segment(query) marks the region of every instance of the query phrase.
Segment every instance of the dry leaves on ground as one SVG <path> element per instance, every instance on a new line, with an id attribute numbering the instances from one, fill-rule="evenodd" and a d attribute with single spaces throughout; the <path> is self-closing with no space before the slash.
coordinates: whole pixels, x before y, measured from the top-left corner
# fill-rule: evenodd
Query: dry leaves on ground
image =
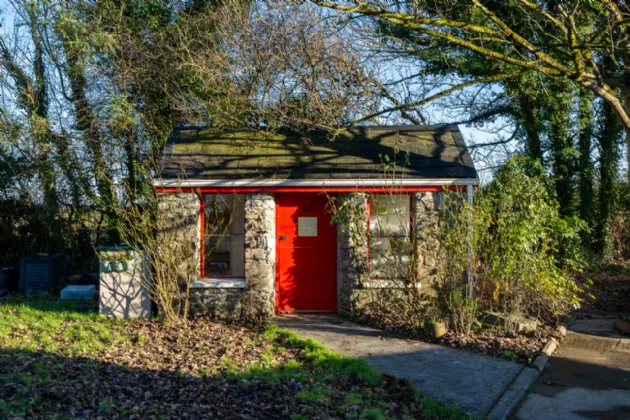
<path id="1" fill-rule="evenodd" d="M 598 273 L 586 273 L 581 276 L 583 281 L 589 279 L 592 283 L 587 291 L 590 296 L 586 297 L 582 305 L 581 312 L 585 314 L 593 314 L 608 315 L 613 316 L 617 314 L 630 314 L 630 270 L 621 268 L 617 270 L 610 270 Z"/>
<path id="2" fill-rule="evenodd" d="M 31 318 L 50 316 L 61 321 L 55 324 L 57 329 L 44 337 L 41 330 L 13 328 L 11 341 L 0 341 L 0 417 L 33 418 L 150 418 L 218 418 L 222 419 L 317 418 L 459 418 L 457 409 L 442 406 L 421 396 L 406 382 L 381 374 L 359 361 L 347 359 L 276 328 L 221 323 L 206 317 L 169 325 L 143 320 L 125 323 L 121 336 L 103 346 L 69 346 L 68 339 L 91 340 L 81 327 L 84 323 L 86 329 L 95 323 L 106 329 L 110 321 L 90 316 L 62 320 L 66 316 L 34 312 Z M 42 342 L 40 349 L 30 346 L 38 340 Z M 20 347 L 14 343 L 29 343 L 29 348 Z M 32 326 L 38 321 L 24 318 Z M 60 346 L 51 346 L 49 339 Z"/>

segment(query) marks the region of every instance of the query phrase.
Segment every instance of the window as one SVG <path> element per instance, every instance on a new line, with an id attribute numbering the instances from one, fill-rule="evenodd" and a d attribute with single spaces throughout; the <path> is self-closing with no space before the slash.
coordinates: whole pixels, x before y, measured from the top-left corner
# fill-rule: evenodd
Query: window
<path id="1" fill-rule="evenodd" d="M 405 194 L 382 194 L 380 195 L 371 195 L 369 199 L 369 253 L 370 277 L 375 278 L 391 279 L 400 277 L 407 270 L 410 259 L 410 234 L 411 230 L 410 211 L 410 196 Z"/>
<path id="2" fill-rule="evenodd" d="M 204 278 L 217 277 L 244 277 L 244 194 L 205 194 L 204 199 L 204 216 L 203 221 L 204 229 L 203 238 L 202 273 Z"/>

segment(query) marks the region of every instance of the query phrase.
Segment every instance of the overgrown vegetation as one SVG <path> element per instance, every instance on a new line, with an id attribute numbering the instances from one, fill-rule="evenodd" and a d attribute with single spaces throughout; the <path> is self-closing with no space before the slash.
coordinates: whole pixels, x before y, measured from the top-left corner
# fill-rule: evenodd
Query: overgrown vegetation
<path id="1" fill-rule="evenodd" d="M 7 24 L 0 40 L 1 85 L 0 130 L 0 216 L 2 220 L 0 262 L 13 263 L 26 254 L 65 251 L 74 267 L 85 268 L 95 265 L 94 246 L 119 243 L 121 222 L 113 209 L 140 202 L 151 190 L 151 179 L 172 126 L 180 124 L 257 127 L 271 130 L 286 127 L 307 131 L 315 127 L 329 130 L 332 138 L 339 127 L 356 124 L 460 122 L 499 132 L 491 141 L 470 145 L 480 167 L 493 167 L 505 156 L 519 151 L 541 162 L 550 174 L 562 215 L 578 215 L 589 225 L 590 233 L 581 237 L 585 246 L 609 263 L 620 254 L 618 211 L 627 211 L 627 183 L 620 189 L 623 132 L 630 127 L 624 106 L 628 94 L 622 66 L 628 7 L 611 2 L 600 3 L 573 1 L 561 4 L 520 1 L 506 5 L 483 1 L 448 2 L 404 1 L 393 4 L 372 1 L 312 2 L 186 1 L 54 1 L 12 0 L 2 12 Z M 488 43 L 480 45 L 478 33 L 489 35 Z M 520 37 L 507 37 L 505 27 Z"/>
<path id="2" fill-rule="evenodd" d="M 379 372 L 362 361 L 345 357 L 326 349 L 320 344 L 274 326 L 247 326 L 214 322 L 207 318 L 199 318 L 174 326 L 147 321 L 114 321 L 97 316 L 89 305 L 77 302 L 52 300 L 47 298 L 5 298 L 0 300 L 0 413 L 2 417 L 25 416 L 32 418 L 68 417 L 92 417 L 125 418 L 131 415 L 164 417 L 201 416 L 309 419 L 318 416 L 354 419 L 364 418 L 375 419 L 398 418 L 457 419 L 463 417 L 457 409 L 440 405 L 421 395 L 407 383 Z"/>
<path id="3" fill-rule="evenodd" d="M 434 100 L 456 120 L 480 125 L 495 126 L 500 134 L 510 124 L 509 132 L 475 145 L 476 157 L 489 166 L 496 166 L 498 156 L 512 155 L 516 149 L 541 162 L 553 176 L 555 195 L 562 215 L 578 215 L 595 229 L 585 242 L 600 255 L 609 257 L 610 236 L 608 228 L 614 209 L 614 183 L 620 178 L 630 179 L 630 172 L 620 171 L 620 151 L 624 135 L 626 148 L 630 145 L 630 119 L 627 106 L 630 99 L 630 90 L 624 69 L 630 57 L 625 41 L 629 28 L 630 7 L 622 2 L 573 0 L 564 2 L 519 0 L 500 2 L 482 0 L 446 1 L 413 0 L 394 2 L 354 0 L 339 1 L 311 0 L 316 4 L 327 8 L 346 24 L 353 24 L 361 34 L 369 39 L 372 51 L 382 49 L 388 58 L 399 60 L 399 66 L 413 70 L 392 76 L 384 85 L 389 95 L 389 106 L 360 120 L 364 121 L 388 113 L 400 115 L 410 121 L 425 121 L 433 117 Z M 440 88 L 438 82 L 426 90 L 422 89 L 428 74 L 433 81 L 449 81 Z M 626 181 L 624 204 L 628 202 L 629 185 Z"/>
<path id="4" fill-rule="evenodd" d="M 119 210 L 127 207 L 154 210 L 145 203 L 152 198 L 152 178 L 159 170 L 167 137 L 175 125 L 194 124 L 218 127 L 255 127 L 273 130 L 286 127 L 306 131 L 315 126 L 331 130 L 347 124 L 353 116 L 375 107 L 377 100 L 367 66 L 359 64 L 360 54 L 351 46 L 350 39 L 331 29 L 319 7 L 282 2 L 265 4 L 239 0 L 221 1 L 51 1 L 18 0 L 9 2 L 1 14 L 13 24 L 0 36 L 0 65 L 7 70 L 0 75 L 0 204 L 2 221 L 0 263 L 12 263 L 23 256 L 39 252 L 65 252 L 71 255 L 71 265 L 83 270 L 95 264 L 94 246 L 121 243 L 128 220 L 120 218 Z"/>
<path id="5" fill-rule="evenodd" d="M 500 355 L 507 350 L 516 355 L 537 351 L 550 331 L 544 327 L 524 338 L 523 342 L 511 342 L 518 320 L 534 319 L 545 325 L 555 325 L 571 310 L 578 307 L 588 295 L 588 281 L 575 279 L 589 265 L 589 257 L 582 246 L 581 236 L 588 235 L 588 225 L 577 217 L 562 215 L 555 194 L 554 184 L 538 160 L 515 156 L 498 169 L 492 182 L 477 189 L 472 207 L 468 202 L 464 191 L 457 188 L 413 198 L 419 211 L 413 213 L 411 231 L 409 227 L 410 214 L 403 207 L 409 203 L 409 196 L 396 191 L 394 179 L 392 189 L 370 200 L 370 229 L 365 224 L 365 209 L 354 202 L 330 202 L 334 222 L 340 224 L 342 232 L 352 232 L 353 242 L 366 241 L 369 245 L 371 264 L 361 269 L 363 301 L 355 314 L 358 318 L 388 329 L 393 329 L 415 335 L 426 335 L 422 330 L 424 323 L 445 320 L 454 335 L 445 337 L 444 342 L 468 348 L 467 344 L 458 342 L 457 337 L 474 336 L 479 344 L 477 351 Z M 484 325 L 484 315 L 488 312 L 497 312 L 510 321 L 498 329 Z M 436 265 L 435 273 L 421 262 L 431 259 Z M 379 221 L 379 203 L 389 208 Z M 378 279 L 387 283 L 373 286 Z"/>
<path id="6" fill-rule="evenodd" d="M 584 262 L 580 241 L 580 234 L 587 229 L 585 223 L 576 217 L 563 216 L 543 167 L 535 161 L 515 158 L 508 161 L 496 174 L 494 181 L 478 195 L 473 212 L 479 220 L 474 226 L 476 234 L 475 253 L 478 260 L 477 267 L 484 266 L 481 270 L 492 283 L 492 289 L 479 292 L 482 296 L 491 293 L 493 301 L 499 303 L 501 311 L 534 315 L 541 319 L 564 314 L 581 302 L 580 290 L 572 276 L 581 269 Z"/>
<path id="7" fill-rule="evenodd" d="M 150 293 L 152 300 L 157 305 L 159 318 L 166 322 L 172 322 L 188 317 L 190 292 L 191 284 L 199 279 L 200 268 L 197 262 L 200 250 L 197 246 L 193 246 L 185 239 L 190 236 L 190 226 L 196 227 L 199 216 L 196 212 L 191 216 L 187 213 L 181 214 L 180 204 L 169 196 L 159 199 L 156 193 L 147 196 L 142 204 L 133 203 L 115 210 L 119 222 L 119 232 L 122 241 L 127 244 L 142 244 L 138 255 L 145 259 L 144 264 L 150 264 L 150 276 L 139 275 L 139 280 Z M 201 197 L 193 195 L 188 205 L 198 209 Z M 195 220 L 186 220 L 196 216 Z"/>
<path id="8" fill-rule="evenodd" d="M 441 281 L 438 287 L 438 296 L 444 294 L 440 291 L 446 286 L 446 296 L 441 303 L 444 311 L 449 311 L 452 324 L 461 332 L 469 332 L 474 320 L 477 307 L 519 317 L 532 317 L 544 322 L 555 321 L 579 305 L 584 295 L 582 289 L 575 280 L 575 274 L 583 268 L 584 260 L 579 234 L 587 227 L 578 217 L 562 216 L 553 194 L 553 188 L 542 166 L 535 161 L 522 158 L 513 158 L 497 171 L 493 182 L 477 192 L 473 209 L 454 200 L 445 200 L 445 222 L 442 226 L 444 257 Z M 461 274 L 467 270 L 469 250 L 466 234 L 469 226 L 469 213 L 472 213 L 473 240 L 470 248 L 473 254 L 472 280 L 474 285 L 473 296 L 467 299 L 462 292 Z"/>

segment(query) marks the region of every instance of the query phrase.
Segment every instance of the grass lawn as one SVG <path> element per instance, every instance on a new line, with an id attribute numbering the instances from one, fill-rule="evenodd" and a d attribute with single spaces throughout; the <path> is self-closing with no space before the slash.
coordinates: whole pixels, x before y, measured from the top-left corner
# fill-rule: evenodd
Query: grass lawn
<path id="1" fill-rule="evenodd" d="M 176 325 L 164 325 L 149 321 L 116 321 L 97 316 L 91 303 L 56 300 L 42 297 L 29 299 L 10 297 L 0 299 L 0 417 L 55 418 L 285 418 L 289 419 L 334 418 L 361 419 L 412 418 L 463 418 L 458 409 L 441 405 L 421 395 L 405 382 L 379 372 L 361 361 L 332 352 L 317 343 L 272 325 L 248 326 L 216 322 L 208 318 L 199 318 Z"/>

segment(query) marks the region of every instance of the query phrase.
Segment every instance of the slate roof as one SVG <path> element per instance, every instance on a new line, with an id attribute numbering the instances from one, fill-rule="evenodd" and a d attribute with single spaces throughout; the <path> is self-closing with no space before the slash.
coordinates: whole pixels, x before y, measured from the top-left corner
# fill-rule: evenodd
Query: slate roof
<path id="1" fill-rule="evenodd" d="M 386 165 L 396 164 L 396 177 L 413 178 L 476 178 L 478 174 L 457 125 L 432 125 L 428 126 L 373 126 L 355 127 L 345 130 L 333 140 L 325 132 L 313 131 L 307 135 L 285 130 L 271 132 L 248 129 L 226 129 L 181 127 L 174 130 L 167 146 L 161 174 L 162 179 L 348 179 L 383 178 Z"/>

